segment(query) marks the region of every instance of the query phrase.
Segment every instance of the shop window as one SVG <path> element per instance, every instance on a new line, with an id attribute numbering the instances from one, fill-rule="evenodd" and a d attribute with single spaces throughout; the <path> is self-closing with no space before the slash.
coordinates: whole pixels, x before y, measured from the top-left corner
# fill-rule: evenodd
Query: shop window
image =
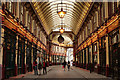
<path id="1" fill-rule="evenodd" d="M 116 12 L 117 8 L 117 6 L 118 2 L 114 2 L 114 12 Z"/>
<path id="2" fill-rule="evenodd" d="M 115 30 L 109 33 L 111 34 L 109 34 L 110 36 L 111 45 L 119 42 L 119 29 Z"/>
<path id="3" fill-rule="evenodd" d="M 13 5 L 13 12 L 15 16 L 17 13 L 17 2 L 14 2 Z"/>
<path id="4" fill-rule="evenodd" d="M 101 48 L 105 48 L 106 46 L 106 39 L 107 38 L 103 37 L 101 39 Z"/>
<path id="5" fill-rule="evenodd" d="M 97 50 L 97 45 L 96 43 L 93 47 L 93 52 L 96 52 Z"/>
<path id="6" fill-rule="evenodd" d="M 98 8 L 98 26 L 100 26 L 100 5 Z"/>

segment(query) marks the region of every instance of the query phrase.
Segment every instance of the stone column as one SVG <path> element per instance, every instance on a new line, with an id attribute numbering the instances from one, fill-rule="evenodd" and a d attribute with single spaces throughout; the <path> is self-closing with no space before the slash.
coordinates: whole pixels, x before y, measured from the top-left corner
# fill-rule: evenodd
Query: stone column
<path id="1" fill-rule="evenodd" d="M 2 65 L 4 55 L 3 57 L 3 48 L 4 44 L 3 46 L 4 38 L 4 29 L 0 27 L 1 28 L 0 35 L 1 35 L 0 42 L 0 80 L 5 78 L 5 73 L 4 75 L 5 69 L 5 68 L 3 64 Z"/>
<path id="2" fill-rule="evenodd" d="M 106 76 L 110 75 L 109 74 L 109 37 L 107 33 L 106 38 Z"/>
<path id="3" fill-rule="evenodd" d="M 16 36 L 16 48 L 15 61 L 15 76 L 17 76 L 18 71 L 17 66 L 18 68 L 17 63 L 18 50 L 18 36 Z"/>
<path id="4" fill-rule="evenodd" d="M 99 39 L 97 42 L 97 73 L 100 73 L 100 65 L 99 52 Z"/>

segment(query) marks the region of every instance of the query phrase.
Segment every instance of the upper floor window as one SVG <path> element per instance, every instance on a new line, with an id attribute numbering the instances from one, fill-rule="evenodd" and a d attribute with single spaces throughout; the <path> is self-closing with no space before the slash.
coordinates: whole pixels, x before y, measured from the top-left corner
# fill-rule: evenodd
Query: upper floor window
<path id="1" fill-rule="evenodd" d="M 112 15 L 114 10 L 113 11 L 114 7 L 113 9 L 114 5 L 113 2 L 108 2 L 108 16 L 111 16 Z"/>
<path id="2" fill-rule="evenodd" d="M 105 4 L 103 2 L 100 8 L 100 10 L 101 22 L 100 20 L 101 24 L 100 22 L 101 25 L 104 21 L 105 19 Z"/>
<path id="3" fill-rule="evenodd" d="M 88 30 L 88 35 L 90 35 L 90 23 L 88 23 L 87 30 L 88 28 L 87 32 Z"/>
<path id="4" fill-rule="evenodd" d="M 23 7 L 21 3 L 20 5 L 20 21 L 24 22 L 23 21 Z"/>
<path id="5" fill-rule="evenodd" d="M 97 12 L 95 12 L 95 14 L 93 18 L 93 27 L 95 31 L 97 28 Z"/>
<path id="6" fill-rule="evenodd" d="M 30 30 L 31 25 L 30 21 L 31 23 L 31 18 L 29 14 L 28 15 L 28 24 L 27 28 Z"/>
<path id="7" fill-rule="evenodd" d="M 86 38 L 86 28 L 84 28 L 84 41 Z"/>
<path id="8" fill-rule="evenodd" d="M 12 11 L 12 2 L 6 2 L 6 9 L 10 11 L 11 13 Z"/>

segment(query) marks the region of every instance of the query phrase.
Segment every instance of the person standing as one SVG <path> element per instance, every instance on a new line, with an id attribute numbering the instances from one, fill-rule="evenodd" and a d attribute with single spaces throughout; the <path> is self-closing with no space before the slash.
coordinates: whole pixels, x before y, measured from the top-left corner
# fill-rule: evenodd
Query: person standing
<path id="1" fill-rule="evenodd" d="M 64 68 L 64 72 L 66 67 L 66 62 L 65 59 L 63 64 Z"/>
<path id="2" fill-rule="evenodd" d="M 41 75 L 41 73 L 42 65 L 40 61 L 39 62 L 38 67 L 39 71 L 39 75 Z"/>
<path id="3" fill-rule="evenodd" d="M 68 61 L 68 72 L 70 68 L 70 61 Z"/>
<path id="4" fill-rule="evenodd" d="M 33 63 L 34 74 L 37 75 L 38 75 L 37 66 L 37 58 Z"/>
<path id="5" fill-rule="evenodd" d="M 43 74 L 47 74 L 46 67 L 47 66 L 45 61 L 43 61 Z"/>

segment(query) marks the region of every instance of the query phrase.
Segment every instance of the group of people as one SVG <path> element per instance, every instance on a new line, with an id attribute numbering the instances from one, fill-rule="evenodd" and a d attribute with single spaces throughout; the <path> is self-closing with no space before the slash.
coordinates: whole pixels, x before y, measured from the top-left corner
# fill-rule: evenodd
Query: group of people
<path id="1" fill-rule="evenodd" d="M 37 64 L 37 58 L 33 63 L 34 74 L 36 75 L 40 75 L 41 75 L 41 71 L 43 67 L 43 74 L 47 74 L 47 69 L 46 71 L 47 64 L 44 60 L 43 63 L 43 65 L 39 60 L 39 64 Z M 39 70 L 39 74 L 38 74 L 38 70 Z"/>
<path id="2" fill-rule="evenodd" d="M 66 64 L 69 72 L 70 69 L 70 61 L 68 61 L 68 64 L 64 59 L 63 66 L 65 72 Z"/>

